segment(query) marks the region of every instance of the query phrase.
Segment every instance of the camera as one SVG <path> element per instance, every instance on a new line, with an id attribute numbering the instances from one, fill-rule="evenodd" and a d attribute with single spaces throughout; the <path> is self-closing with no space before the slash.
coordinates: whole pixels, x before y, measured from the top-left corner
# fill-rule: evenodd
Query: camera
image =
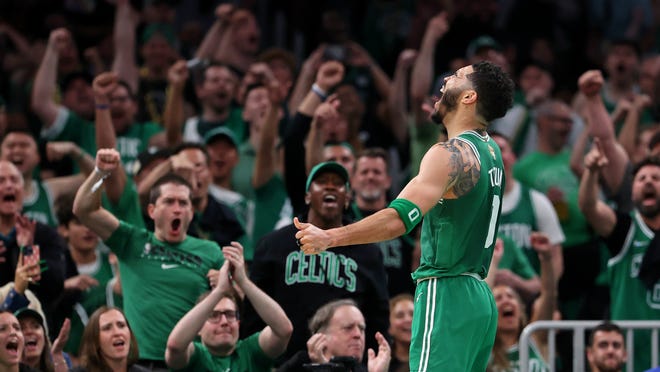
<path id="1" fill-rule="evenodd" d="M 347 59 L 348 53 L 346 46 L 339 44 L 331 44 L 327 46 L 326 45 L 323 55 L 324 60 L 333 60 L 343 62 Z"/>

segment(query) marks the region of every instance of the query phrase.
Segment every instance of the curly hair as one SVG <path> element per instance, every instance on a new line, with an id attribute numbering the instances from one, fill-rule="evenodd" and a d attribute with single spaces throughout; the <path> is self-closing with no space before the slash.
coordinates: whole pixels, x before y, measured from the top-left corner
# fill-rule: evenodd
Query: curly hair
<path id="1" fill-rule="evenodd" d="M 512 80 L 499 66 L 487 61 L 482 61 L 472 65 L 474 72 L 467 76 L 473 85 L 478 97 L 477 112 L 480 115 L 488 122 L 501 117 L 505 115 L 508 109 L 512 107 L 513 100 L 514 84 Z"/>

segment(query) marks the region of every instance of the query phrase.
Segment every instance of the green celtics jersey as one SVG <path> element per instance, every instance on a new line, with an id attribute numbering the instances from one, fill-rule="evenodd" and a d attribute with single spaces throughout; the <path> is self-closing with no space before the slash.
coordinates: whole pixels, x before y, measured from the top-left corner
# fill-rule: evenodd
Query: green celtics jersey
<path id="1" fill-rule="evenodd" d="M 129 177 L 126 181 L 125 185 L 119 200 L 114 204 L 109 200 L 105 192 L 102 195 L 102 206 L 119 219 L 139 228 L 146 228 L 140 205 L 137 189 L 135 182 Z"/>
<path id="2" fill-rule="evenodd" d="M 258 344 L 258 340 L 260 331 L 242 340 L 239 340 L 233 353 L 228 356 L 222 357 L 212 355 L 209 351 L 206 346 L 199 342 L 194 342 L 194 352 L 190 358 L 188 366 L 176 371 L 191 371 L 191 372 L 204 371 L 270 371 L 273 366 L 274 361 L 266 355 Z"/>
<path id="3" fill-rule="evenodd" d="M 529 279 L 538 275 L 535 272 L 521 248 L 510 238 L 501 234 L 497 236 L 503 240 L 504 250 L 497 269 L 508 269 L 519 276 L 524 279 Z"/>
<path id="4" fill-rule="evenodd" d="M 608 273 L 610 282 L 611 304 L 611 320 L 660 320 L 660 281 L 656 282 L 652 290 L 648 289 L 638 277 L 640 266 L 645 253 L 654 234 L 643 221 L 639 214 L 636 210 L 631 213 L 632 219 L 624 244 L 619 253 L 608 261 Z M 634 359 L 635 371 L 643 371 L 651 367 L 650 352 L 651 339 L 649 331 L 636 331 L 634 338 Z"/>
<path id="5" fill-rule="evenodd" d="M 64 350 L 75 355 L 78 355 L 80 343 L 85 326 L 89 318 L 96 309 L 104 305 L 122 308 L 122 297 L 113 293 L 113 282 L 111 282 L 115 275 L 111 266 L 108 260 L 108 253 L 103 253 L 97 249 L 97 260 L 91 264 L 77 266 L 79 274 L 86 274 L 94 278 L 98 281 L 99 285 L 90 288 L 82 293 L 79 302 L 74 305 L 72 313 L 70 317 L 71 321 L 71 328 L 68 340 Z"/>
<path id="6" fill-rule="evenodd" d="M 476 185 L 467 194 L 455 199 L 441 199 L 424 217 L 421 235 L 421 262 L 419 267 L 413 274 L 413 279 L 417 280 L 432 277 L 456 276 L 463 274 L 477 275 L 482 279 L 486 277 L 492 256 L 501 208 L 501 199 L 504 188 L 504 175 L 501 155 L 498 145 L 487 135 L 481 135 L 474 131 L 466 131 L 454 139 L 465 142 L 473 151 L 479 163 L 480 169 L 480 177 Z"/>
<path id="7" fill-rule="evenodd" d="M 51 141 L 71 141 L 77 144 L 88 153 L 93 156 L 96 152 L 95 126 L 93 122 L 85 120 L 79 117 L 74 113 L 65 109 L 60 109 L 58 116 L 55 122 L 50 128 L 43 130 L 41 134 L 42 138 Z M 154 135 L 164 130 L 159 124 L 152 122 L 139 123 L 135 122 L 130 125 L 123 133 L 117 133 L 116 145 L 117 149 L 121 156 L 122 162 L 128 174 L 132 175 L 135 168 L 135 161 L 139 153 L 147 149 L 149 140 Z"/>
<path id="8" fill-rule="evenodd" d="M 51 191 L 43 182 L 32 180 L 32 187 L 33 193 L 30 195 L 26 195 L 23 201 L 23 213 L 29 218 L 55 228 L 58 226 L 58 221 L 55 212 L 53 197 Z"/>
<path id="9" fill-rule="evenodd" d="M 527 372 L 550 372 L 549 368 L 538 349 L 533 339 L 530 343 L 528 354 L 529 355 Z M 507 350 L 507 357 L 510 363 L 510 367 L 505 370 L 497 368 L 493 371 L 502 372 L 520 372 L 519 354 L 518 343 Z"/>
<path id="10" fill-rule="evenodd" d="M 224 260 L 220 249 L 215 242 L 188 237 L 180 243 L 169 243 L 158 240 L 152 232 L 132 226 L 122 221 L 119 226 L 105 243 L 118 257 L 124 298 L 124 311 L 133 331 L 140 342 L 140 359 L 163 360 L 168 336 L 173 327 L 195 304 L 198 297 L 210 288 L 206 275 L 210 269 L 219 269 Z"/>
<path id="11" fill-rule="evenodd" d="M 514 177 L 522 183 L 547 195 L 551 192 L 562 195 L 561 200 L 552 201 L 565 236 L 564 248 L 586 243 L 594 239 L 592 231 L 578 205 L 578 199 L 579 181 L 570 168 L 570 150 L 566 149 L 557 154 L 548 154 L 537 151 L 529 154 L 520 159 L 514 166 Z"/>
<path id="12" fill-rule="evenodd" d="M 512 239 L 523 251 L 536 272 L 540 274 L 540 262 L 537 254 L 531 245 L 530 240 L 531 231 L 539 231 L 537 224 L 529 187 L 521 184 L 520 199 L 515 208 L 507 213 L 502 212 L 500 216 L 499 232 L 504 235 Z"/>

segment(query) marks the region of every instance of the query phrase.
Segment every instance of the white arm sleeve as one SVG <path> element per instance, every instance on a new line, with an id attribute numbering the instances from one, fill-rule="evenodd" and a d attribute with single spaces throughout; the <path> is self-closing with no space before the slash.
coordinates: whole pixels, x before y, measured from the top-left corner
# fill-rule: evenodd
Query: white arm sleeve
<path id="1" fill-rule="evenodd" d="M 547 234 L 552 244 L 560 244 L 564 242 L 565 237 L 555 210 L 550 201 L 545 195 L 535 190 L 531 190 L 531 202 L 532 202 L 539 230 Z"/>
<path id="2" fill-rule="evenodd" d="M 57 111 L 57 115 L 54 121 L 51 126 L 46 127 L 45 125 L 40 134 L 42 139 L 51 140 L 59 135 L 63 131 L 67 121 L 71 113 L 66 107 L 60 106 Z"/>

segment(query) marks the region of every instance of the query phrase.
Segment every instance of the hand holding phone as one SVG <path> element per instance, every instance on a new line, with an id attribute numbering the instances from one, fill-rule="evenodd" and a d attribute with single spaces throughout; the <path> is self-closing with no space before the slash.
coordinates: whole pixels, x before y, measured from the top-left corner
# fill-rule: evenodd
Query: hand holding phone
<path id="1" fill-rule="evenodd" d="M 36 263 L 36 274 L 30 276 L 33 282 L 41 280 L 39 262 L 40 264 L 40 249 L 39 245 L 29 245 L 22 248 L 22 266 L 35 265 Z"/>

